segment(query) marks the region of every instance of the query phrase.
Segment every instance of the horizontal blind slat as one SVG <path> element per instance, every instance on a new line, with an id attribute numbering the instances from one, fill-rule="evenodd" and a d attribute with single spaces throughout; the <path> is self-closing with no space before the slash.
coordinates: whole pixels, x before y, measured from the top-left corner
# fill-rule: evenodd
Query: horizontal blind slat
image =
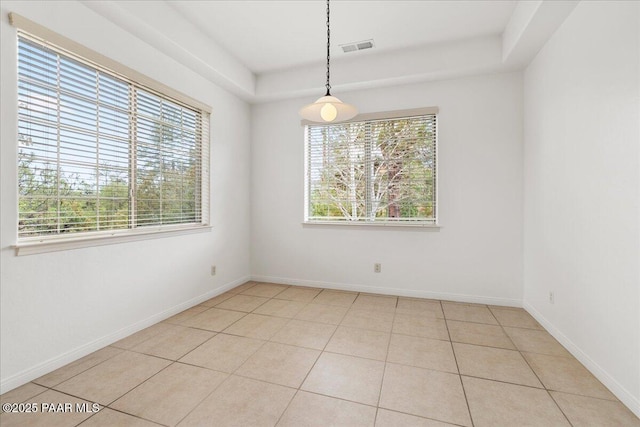
<path id="1" fill-rule="evenodd" d="M 80 59 L 73 58 L 42 45 L 21 33 L 19 37 L 18 85 L 19 107 L 18 137 L 20 170 L 19 191 L 19 234 L 21 238 L 128 228 L 134 226 L 155 226 L 208 223 L 208 202 L 209 114 L 177 102 L 133 82 L 122 80 Z M 130 180 L 131 168 L 135 168 L 136 180 Z M 132 166 L 131 159 L 139 159 Z M 134 191 L 131 199 L 130 186 Z"/>
<path id="2" fill-rule="evenodd" d="M 420 117 L 399 117 L 391 119 L 380 119 L 331 125 L 307 125 L 307 156 L 308 220 L 369 221 L 412 221 L 435 222 L 435 172 L 436 114 L 428 114 Z"/>

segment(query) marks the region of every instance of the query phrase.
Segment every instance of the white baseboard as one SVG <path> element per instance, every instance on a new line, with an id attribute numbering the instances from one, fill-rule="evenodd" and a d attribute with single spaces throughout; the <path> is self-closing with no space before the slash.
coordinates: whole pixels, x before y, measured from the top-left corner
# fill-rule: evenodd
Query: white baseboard
<path id="1" fill-rule="evenodd" d="M 2 394 L 50 372 L 115 342 L 132 334 L 168 318 L 174 315 L 231 289 L 250 280 L 249 275 L 228 283 L 199 296 L 186 301 L 154 315 L 76 348 L 39 364 L 31 368 L 26 369 L 20 372 L 0 381 L 0 394 Z"/>
<path id="2" fill-rule="evenodd" d="M 310 287 L 318 287 L 339 290 L 361 292 L 419 298 L 423 298 L 472 303 L 517 307 L 522 307 L 522 301 L 517 299 L 490 297 L 450 293 L 436 292 L 414 289 L 405 289 L 373 286 L 358 284 L 336 283 L 321 281 L 304 280 L 289 278 L 268 276 L 252 275 L 250 280 L 255 281 Z"/>
<path id="3" fill-rule="evenodd" d="M 528 312 L 558 341 L 599 380 L 626 406 L 637 416 L 640 418 L 640 399 L 632 394 L 617 381 L 604 369 L 590 358 L 587 354 L 558 329 L 530 304 L 524 301 L 524 309 Z"/>

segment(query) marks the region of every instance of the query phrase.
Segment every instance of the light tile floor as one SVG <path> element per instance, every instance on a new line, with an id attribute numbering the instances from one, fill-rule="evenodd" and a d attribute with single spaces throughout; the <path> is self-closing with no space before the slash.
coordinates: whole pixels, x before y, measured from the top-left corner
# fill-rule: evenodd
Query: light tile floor
<path id="1" fill-rule="evenodd" d="M 640 426 L 640 421 L 523 309 L 387 296 L 249 282 L 0 396 L 2 403 L 76 404 L 100 404 L 100 411 L 51 412 L 32 414 L 1 413 L 0 426 L 11 426 L 330 426 L 506 426 Z"/>

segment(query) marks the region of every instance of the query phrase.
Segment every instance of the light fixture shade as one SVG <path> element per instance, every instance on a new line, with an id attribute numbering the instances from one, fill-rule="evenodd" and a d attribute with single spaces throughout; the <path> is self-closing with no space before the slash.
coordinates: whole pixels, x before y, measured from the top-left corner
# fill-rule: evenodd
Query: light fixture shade
<path id="1" fill-rule="evenodd" d="M 328 123 L 339 122 L 348 120 L 356 116 L 358 112 L 356 107 L 352 105 L 344 103 L 334 96 L 328 95 L 320 98 L 313 103 L 302 108 L 299 113 L 302 118 L 313 122 Z"/>

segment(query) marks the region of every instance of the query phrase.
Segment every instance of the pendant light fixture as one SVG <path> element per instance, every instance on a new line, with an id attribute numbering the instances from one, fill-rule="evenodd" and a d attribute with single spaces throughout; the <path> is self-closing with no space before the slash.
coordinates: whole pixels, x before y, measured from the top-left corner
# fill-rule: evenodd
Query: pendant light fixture
<path id="1" fill-rule="evenodd" d="M 302 108 L 299 112 L 301 117 L 313 122 L 327 123 L 344 121 L 353 118 L 357 113 L 357 108 L 352 105 L 344 103 L 337 98 L 331 95 L 330 90 L 331 89 L 330 82 L 330 13 L 329 0 L 327 0 L 327 53 L 326 90 L 326 94 L 313 103 Z"/>

